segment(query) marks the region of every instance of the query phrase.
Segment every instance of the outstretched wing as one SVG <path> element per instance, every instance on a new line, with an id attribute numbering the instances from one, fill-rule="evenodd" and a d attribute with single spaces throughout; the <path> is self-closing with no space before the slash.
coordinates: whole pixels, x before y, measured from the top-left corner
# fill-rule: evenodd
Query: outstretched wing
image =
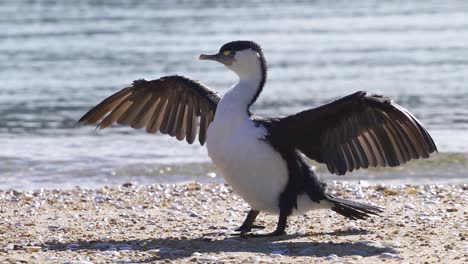
<path id="1" fill-rule="evenodd" d="M 85 124 L 94 123 L 100 121 L 98 128 L 102 129 L 114 123 L 130 126 L 137 129 L 145 127 L 148 133 L 155 133 L 159 131 L 164 134 L 168 134 L 175 137 L 179 140 L 185 139 L 189 144 L 193 143 L 197 135 L 198 119 L 200 119 L 200 125 L 198 138 L 201 145 L 205 143 L 207 130 L 209 123 L 213 120 L 217 105 L 220 99 L 219 95 L 202 84 L 196 81 L 180 76 L 167 76 L 159 79 L 150 81 L 142 80 L 134 81 L 132 85 L 110 96 L 87 112 L 78 122 Z"/>
<path id="2" fill-rule="evenodd" d="M 429 134 L 419 121 L 407 110 L 401 106 L 392 102 L 389 98 L 377 95 L 369 95 L 362 91 L 350 95 L 320 107 L 304 111 L 297 114 L 276 120 L 271 125 L 271 136 L 274 141 L 292 146 L 304 153 L 307 157 L 326 164 L 330 172 L 340 175 L 355 169 L 380 166 L 396 166 L 403 164 L 411 159 L 428 158 L 429 154 L 437 150 L 435 143 Z"/>

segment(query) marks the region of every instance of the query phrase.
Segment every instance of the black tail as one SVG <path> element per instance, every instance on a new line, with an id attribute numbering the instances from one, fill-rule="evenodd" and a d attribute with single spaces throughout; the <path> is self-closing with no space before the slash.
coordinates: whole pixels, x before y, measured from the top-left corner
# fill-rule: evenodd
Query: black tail
<path id="1" fill-rule="evenodd" d="M 371 215 L 378 215 L 378 213 L 383 212 L 384 208 L 363 203 L 353 201 L 334 197 L 330 195 L 326 195 L 326 199 L 334 203 L 334 205 L 331 209 L 336 212 L 350 219 L 354 220 L 361 219 L 365 219 Z"/>

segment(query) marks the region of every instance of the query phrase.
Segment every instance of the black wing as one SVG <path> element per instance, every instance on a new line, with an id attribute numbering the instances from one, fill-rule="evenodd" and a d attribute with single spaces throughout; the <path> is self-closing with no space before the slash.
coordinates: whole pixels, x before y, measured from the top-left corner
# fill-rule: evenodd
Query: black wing
<path id="1" fill-rule="evenodd" d="M 167 76 L 159 79 L 150 81 L 142 80 L 138 80 L 133 82 L 132 86 L 123 89 L 107 98 L 87 112 L 79 121 L 84 124 L 94 123 L 102 119 L 98 126 L 101 129 L 107 127 L 113 123 L 128 125 L 134 128 L 141 128 L 146 127 L 147 133 L 155 133 L 159 131 L 164 134 L 168 134 L 175 137 L 179 140 L 186 138 L 186 142 L 192 144 L 197 136 L 198 117 L 200 117 L 199 141 L 202 146 L 205 143 L 207 130 L 209 123 L 213 120 L 217 105 L 220 99 L 219 95 L 202 84 L 187 78 L 180 76 Z"/>
<path id="2" fill-rule="evenodd" d="M 320 107 L 304 111 L 297 114 L 273 121 L 271 125 L 271 136 L 278 142 L 292 146 L 304 153 L 307 157 L 326 164 L 330 172 L 341 175 L 355 169 L 380 166 L 397 166 L 412 159 L 427 158 L 429 154 L 437 150 L 436 146 L 430 135 L 418 120 L 408 111 L 401 106 L 392 102 L 389 98 L 377 95 L 369 95 L 362 91 L 350 95 Z"/>

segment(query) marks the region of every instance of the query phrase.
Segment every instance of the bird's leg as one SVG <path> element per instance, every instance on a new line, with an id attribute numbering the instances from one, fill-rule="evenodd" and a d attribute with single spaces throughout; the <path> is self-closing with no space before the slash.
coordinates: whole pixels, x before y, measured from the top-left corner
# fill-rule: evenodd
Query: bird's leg
<path id="1" fill-rule="evenodd" d="M 280 236 L 285 234 L 285 230 L 287 225 L 287 218 L 289 214 L 287 211 L 288 210 L 280 210 L 280 213 L 276 230 L 274 232 L 263 234 L 241 234 L 242 237 L 267 237 Z"/>
<path id="2" fill-rule="evenodd" d="M 248 214 L 242 225 L 234 231 L 240 231 L 241 236 L 242 235 L 249 232 L 253 229 L 262 229 L 265 227 L 263 226 L 255 225 L 253 224 L 260 211 L 255 210 L 251 209 Z"/>

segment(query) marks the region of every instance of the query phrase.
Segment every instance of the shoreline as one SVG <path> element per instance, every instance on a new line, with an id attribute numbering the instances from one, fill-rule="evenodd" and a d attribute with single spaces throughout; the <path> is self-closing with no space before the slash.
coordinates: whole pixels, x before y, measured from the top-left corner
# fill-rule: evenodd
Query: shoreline
<path id="1" fill-rule="evenodd" d="M 271 263 L 281 262 L 286 263 L 377 263 L 463 263 L 468 261 L 467 223 L 468 187 L 464 185 L 404 185 L 387 187 L 380 185 L 360 185 L 332 182 L 328 186 L 329 191 L 340 197 L 369 202 L 386 208 L 383 214 L 366 220 L 350 221 L 329 210 L 312 211 L 302 216 L 291 216 L 288 220 L 287 235 L 273 238 L 240 238 L 233 232 L 243 221 L 250 207 L 225 184 L 188 182 L 190 183 L 163 185 L 139 185 L 127 184 L 96 189 L 44 190 L 25 192 L 0 189 L 0 263 L 135 263 L 148 262 L 183 263 L 187 262 L 236 263 L 248 262 Z M 254 232 L 268 232 L 276 227 L 277 216 L 260 213 L 257 223 L 265 225 L 267 229 Z"/>

